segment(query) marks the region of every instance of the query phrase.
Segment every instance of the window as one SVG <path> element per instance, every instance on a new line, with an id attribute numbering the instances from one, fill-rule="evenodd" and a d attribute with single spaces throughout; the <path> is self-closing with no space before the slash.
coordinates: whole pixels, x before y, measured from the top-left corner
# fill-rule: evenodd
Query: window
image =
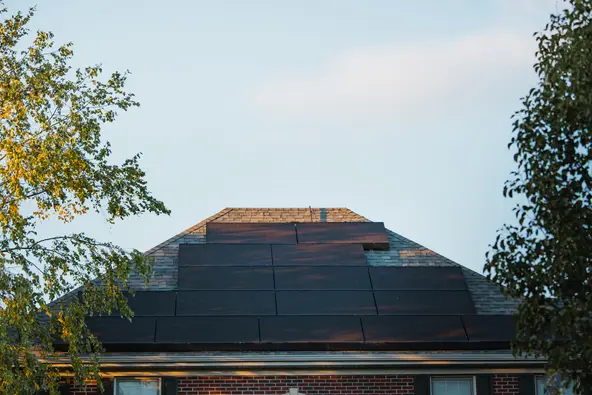
<path id="1" fill-rule="evenodd" d="M 462 378 L 456 377 L 449 378 L 431 378 L 431 395 L 473 395 L 473 378 L 467 377 Z"/>
<path id="2" fill-rule="evenodd" d="M 536 379 L 536 395 L 547 395 L 552 393 L 546 390 L 546 386 L 548 378 L 543 376 L 537 376 Z M 574 393 L 573 388 L 562 388 L 559 393 L 563 395 L 574 395 Z M 557 380 L 557 384 L 560 384 L 559 379 L 558 377 Z"/>
<path id="3" fill-rule="evenodd" d="M 146 378 L 124 378 L 120 379 L 118 377 L 115 381 L 115 395 L 160 395 L 161 393 L 160 389 L 161 387 L 160 379 Z"/>

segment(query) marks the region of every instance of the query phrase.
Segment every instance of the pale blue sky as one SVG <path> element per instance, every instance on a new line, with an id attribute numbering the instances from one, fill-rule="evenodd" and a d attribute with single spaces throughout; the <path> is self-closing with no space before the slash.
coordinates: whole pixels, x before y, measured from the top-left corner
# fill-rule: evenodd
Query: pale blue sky
<path id="1" fill-rule="evenodd" d="M 143 216 L 109 227 L 93 216 L 71 226 L 72 231 L 83 229 L 104 240 L 110 240 L 128 248 L 147 249 L 225 207 L 347 207 L 462 264 L 481 272 L 487 247 L 504 221 L 511 219 L 510 204 L 501 197 L 502 186 L 513 166 L 506 145 L 511 132 L 510 115 L 519 107 L 519 98 L 536 82 L 531 68 L 535 46 L 531 33 L 542 28 L 557 2 L 544 0 L 322 1 L 273 1 L 105 0 L 98 2 L 67 0 L 37 0 L 38 11 L 32 27 L 53 31 L 58 42 L 74 41 L 76 66 L 103 63 L 105 71 L 132 70 L 129 86 L 143 106 L 124 114 L 104 131 L 119 159 L 141 151 L 151 190 L 173 210 L 170 217 Z M 26 7 L 27 1 L 8 0 L 9 10 Z"/>

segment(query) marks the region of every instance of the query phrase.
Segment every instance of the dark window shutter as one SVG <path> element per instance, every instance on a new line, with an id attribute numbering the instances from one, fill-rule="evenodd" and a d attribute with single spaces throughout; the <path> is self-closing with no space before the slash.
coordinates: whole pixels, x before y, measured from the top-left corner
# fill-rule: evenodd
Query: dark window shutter
<path id="1" fill-rule="evenodd" d="M 476 388 L 477 394 L 475 395 L 492 395 L 493 393 L 493 380 L 492 375 L 477 375 L 476 378 Z"/>
<path id="2" fill-rule="evenodd" d="M 414 395 L 430 395 L 430 376 L 426 375 L 419 375 L 414 377 Z"/>
<path id="3" fill-rule="evenodd" d="M 103 379 L 102 382 L 104 389 L 103 395 L 114 395 L 114 380 L 112 379 Z"/>
<path id="4" fill-rule="evenodd" d="M 163 389 L 163 395 L 177 395 L 178 393 L 178 389 L 177 391 L 178 385 L 177 378 L 171 377 L 165 377 L 162 379 Z"/>
<path id="5" fill-rule="evenodd" d="M 520 375 L 519 378 L 519 395 L 535 395 L 535 382 L 534 375 Z"/>

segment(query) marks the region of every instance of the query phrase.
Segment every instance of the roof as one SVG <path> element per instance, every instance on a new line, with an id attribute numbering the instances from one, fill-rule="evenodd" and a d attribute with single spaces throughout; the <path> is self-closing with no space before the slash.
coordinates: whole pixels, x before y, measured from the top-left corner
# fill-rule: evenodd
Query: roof
<path id="1" fill-rule="evenodd" d="M 506 348 L 513 334 L 513 322 L 510 316 L 518 303 L 504 298 L 498 288 L 481 275 L 385 228 L 382 223 L 370 221 L 346 208 L 227 208 L 145 252 L 153 259 L 154 275 L 147 287 L 137 275 L 130 278 L 130 284 L 140 292 L 129 302 L 137 314 L 131 324 L 117 317 L 94 317 L 88 322 L 109 350 L 179 351 L 198 350 L 322 350 L 488 349 Z"/>
<path id="2" fill-rule="evenodd" d="M 365 222 L 370 220 L 346 208 L 226 208 L 205 219 L 147 251 L 146 255 L 153 258 L 155 272 L 151 282 L 145 288 L 143 279 L 138 276 L 131 276 L 130 281 L 137 289 L 170 290 L 177 288 L 178 244 L 206 244 L 207 223 L 278 223 L 333 222 Z M 518 305 L 517 301 L 506 299 L 497 286 L 487 280 L 484 276 L 454 262 L 421 245 L 387 229 L 389 247 L 389 251 L 364 251 L 369 266 L 456 266 L 462 269 L 476 309 L 477 314 L 488 315 L 512 314 Z"/>

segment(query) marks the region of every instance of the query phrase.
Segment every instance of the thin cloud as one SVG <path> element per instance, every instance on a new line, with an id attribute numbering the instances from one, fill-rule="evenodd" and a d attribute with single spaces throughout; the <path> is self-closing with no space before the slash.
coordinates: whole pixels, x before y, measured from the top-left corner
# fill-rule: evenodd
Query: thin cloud
<path id="1" fill-rule="evenodd" d="M 535 43 L 531 35 L 509 30 L 498 30 L 476 35 L 467 35 L 434 42 L 413 43 L 414 45 L 355 49 L 339 54 L 311 74 L 289 76 L 264 83 L 251 97 L 259 111 L 282 117 L 318 117 L 322 118 L 382 116 L 399 112 L 420 111 L 445 106 L 451 103 L 468 103 L 497 95 L 512 84 L 529 75 L 534 59 Z"/>

